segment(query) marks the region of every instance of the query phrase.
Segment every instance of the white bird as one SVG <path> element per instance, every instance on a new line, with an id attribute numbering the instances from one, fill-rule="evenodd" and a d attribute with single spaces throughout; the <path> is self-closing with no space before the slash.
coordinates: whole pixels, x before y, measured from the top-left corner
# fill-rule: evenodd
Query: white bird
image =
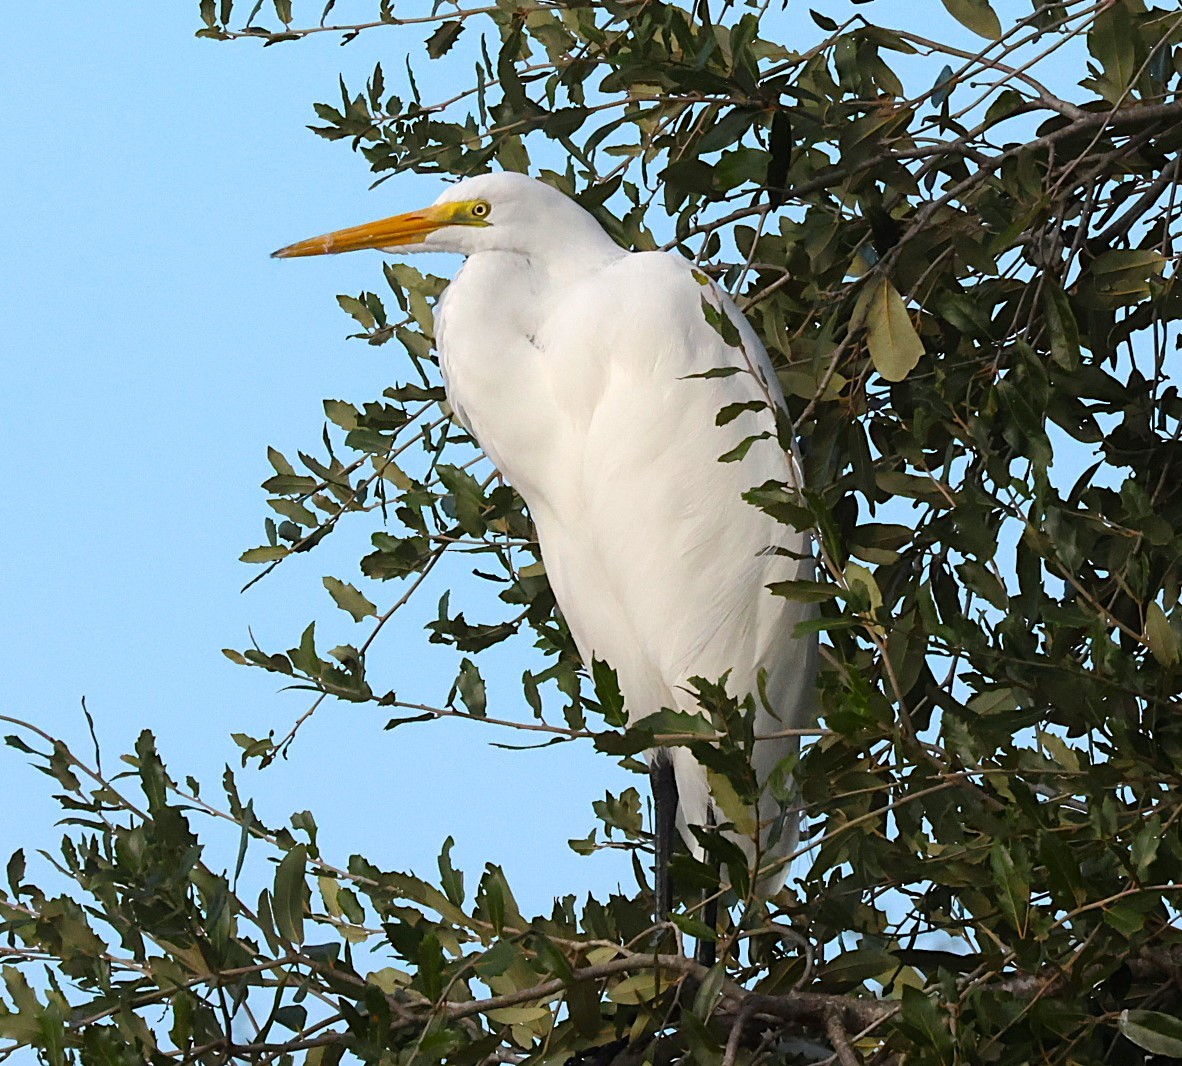
<path id="1" fill-rule="evenodd" d="M 757 737 L 752 760 L 761 784 L 798 748 L 798 739 L 781 732 L 806 724 L 815 711 L 816 637 L 793 635 L 812 608 L 768 592 L 771 582 L 814 576 L 808 536 L 790 530 L 742 498 L 745 491 L 769 481 L 796 484 L 796 467 L 777 442 L 771 406 L 784 400 L 762 343 L 727 295 L 681 256 L 662 252 L 630 253 L 618 247 L 592 215 L 557 190 L 517 173 L 471 177 L 452 186 L 429 208 L 305 240 L 273 253 L 280 258 L 375 248 L 391 253 L 452 252 L 468 257 L 436 308 L 435 334 L 447 396 L 454 414 L 528 505 L 553 593 L 586 665 L 600 659 L 615 669 L 631 723 L 667 708 L 700 713 L 688 679 L 726 677 L 728 692 L 740 699 L 755 693 Z M 658 899 L 668 907 L 667 861 L 674 821 L 693 853 L 703 853 L 690 828 L 728 822 L 712 799 L 707 773 L 684 746 L 650 751 L 658 825 Z M 751 859 L 759 858 L 762 892 L 776 892 L 787 876 L 784 861 L 797 841 L 797 815 L 781 789 L 764 788 L 758 806 L 758 833 L 733 836 Z M 707 318 L 702 301 L 734 323 L 742 345 L 729 344 Z M 740 460 L 718 461 L 747 437 L 762 433 Z M 731 421 L 717 426 L 721 409 L 749 405 Z M 739 372 L 702 377 L 735 366 Z"/>

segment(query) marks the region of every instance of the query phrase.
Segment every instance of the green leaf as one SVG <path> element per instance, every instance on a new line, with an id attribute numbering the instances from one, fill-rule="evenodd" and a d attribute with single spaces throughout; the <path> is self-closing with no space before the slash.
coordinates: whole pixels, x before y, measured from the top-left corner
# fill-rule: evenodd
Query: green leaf
<path id="1" fill-rule="evenodd" d="M 641 801 L 638 789 L 630 788 L 617 796 L 607 791 L 603 800 L 593 802 L 592 808 L 608 830 L 609 838 L 612 830 L 619 830 L 630 839 L 639 839 L 642 831 Z"/>
<path id="2" fill-rule="evenodd" d="M 1006 610 L 1009 604 L 1007 591 L 994 572 L 973 559 L 957 565 L 955 569 L 966 587 L 979 594 L 992 605 L 1000 610 Z"/>
<path id="3" fill-rule="evenodd" d="M 478 891 L 478 905 L 499 936 L 502 932 L 506 923 L 510 922 L 515 927 L 520 927 L 524 922 L 502 869 L 498 866 L 488 863 Z"/>
<path id="4" fill-rule="evenodd" d="M 559 948 L 547 937 L 543 933 L 537 932 L 530 939 L 530 945 L 534 951 L 540 968 L 545 972 L 568 982 L 573 979 L 573 972 L 570 962 Z"/>
<path id="5" fill-rule="evenodd" d="M 273 911 L 277 928 L 281 936 L 294 944 L 302 944 L 304 937 L 304 920 L 308 891 L 305 879 L 307 855 L 306 845 L 300 844 L 291 849 L 280 862 L 276 871 L 273 892 Z"/>
<path id="6" fill-rule="evenodd" d="M 584 855 L 592 855 L 597 849 L 597 830 L 593 828 L 589 834 L 583 838 L 572 838 L 568 839 L 568 847 L 577 854 Z"/>
<path id="7" fill-rule="evenodd" d="M 265 545 L 244 551 L 239 557 L 239 561 L 247 563 L 260 563 L 276 561 L 290 554 L 290 549 L 282 545 L 271 546 Z"/>
<path id="8" fill-rule="evenodd" d="M 462 702 L 470 714 L 476 717 L 483 717 L 487 714 L 486 705 L 487 697 L 485 683 L 478 668 L 472 660 L 466 657 L 461 660 L 460 672 L 457 677 L 454 691 L 458 693 Z"/>
<path id="9" fill-rule="evenodd" d="M 696 148 L 699 155 L 710 154 L 728 147 L 740 141 L 759 113 L 748 107 L 736 107 L 729 111 L 704 133 L 697 143 Z"/>
<path id="10" fill-rule="evenodd" d="M 1007 88 L 1002 90 L 993 101 L 986 111 L 985 120 L 986 125 L 991 126 L 1004 120 L 1024 105 L 1025 101 L 1022 95 L 1015 90 Z"/>
<path id="11" fill-rule="evenodd" d="M 701 307 L 704 318 L 729 347 L 741 347 L 742 343 L 739 331 L 726 309 L 716 306 L 712 300 L 703 295 L 701 299 Z M 730 368 L 712 368 L 712 370 L 725 369 Z M 704 375 L 709 375 L 712 371 L 706 371 Z M 709 294 L 717 299 L 716 293 Z"/>
<path id="12" fill-rule="evenodd" d="M 336 425 L 346 431 L 352 430 L 358 426 L 359 413 L 354 405 L 344 401 L 333 399 L 324 399 L 323 404 L 326 417 Z"/>
<path id="13" fill-rule="evenodd" d="M 276 475 L 263 482 L 261 486 L 269 492 L 284 495 L 306 495 L 312 492 L 317 486 L 317 480 L 308 476 Z"/>
<path id="14" fill-rule="evenodd" d="M 683 380 L 702 379 L 712 379 L 729 377 L 739 373 L 744 372 L 744 368 L 732 366 L 725 367 L 716 367 L 706 371 L 683 376 Z"/>
<path id="15" fill-rule="evenodd" d="M 10 887 L 15 893 L 25 877 L 26 864 L 23 850 L 17 850 L 11 855 L 6 868 L 7 880 Z"/>
<path id="16" fill-rule="evenodd" d="M 289 1004 L 276 1010 L 274 1016 L 276 1022 L 291 1031 L 298 1033 L 302 1032 L 307 1022 L 307 1008 L 300 1004 Z"/>
<path id="17" fill-rule="evenodd" d="M 1137 30 L 1132 23 L 1128 6 L 1122 2 L 1110 5 L 1097 16 L 1087 36 L 1088 48 L 1102 68 L 1104 77 L 1096 87 L 1110 103 L 1117 103 L 1124 97 L 1132 83 L 1137 67 L 1135 44 Z"/>
<path id="18" fill-rule="evenodd" d="M 429 931 L 420 943 L 417 953 L 418 972 L 414 983 L 420 987 L 429 1000 L 438 1001 L 442 995 L 446 960 L 441 943 L 437 934 Z"/>
<path id="19" fill-rule="evenodd" d="M 268 459 L 278 475 L 292 477 L 296 476 L 296 471 L 282 453 L 272 447 L 268 447 L 267 451 Z"/>
<path id="20" fill-rule="evenodd" d="M 851 561 L 846 564 L 844 573 L 848 587 L 853 594 L 862 593 L 865 597 L 871 612 L 877 611 L 883 604 L 882 593 L 872 571 L 868 568 Z"/>
<path id="21" fill-rule="evenodd" d="M 1077 324 L 1067 296 L 1054 278 L 1048 276 L 1043 278 L 1043 310 L 1053 358 L 1058 365 L 1068 370 L 1075 370 L 1080 364 L 1080 348 Z"/>
<path id="22" fill-rule="evenodd" d="M 695 194 L 709 197 L 715 194 L 714 168 L 700 159 L 686 159 L 674 163 L 664 169 L 659 176 L 662 181 L 669 186 Z"/>
<path id="23" fill-rule="evenodd" d="M 451 861 L 451 850 L 454 845 L 454 839 L 449 834 L 443 845 L 438 860 L 441 880 L 440 884 L 449 900 L 458 907 L 462 907 L 464 900 L 464 880 L 463 873 L 455 869 Z"/>
<path id="24" fill-rule="evenodd" d="M 456 42 L 464 28 L 463 23 L 457 20 L 442 22 L 425 41 L 429 57 L 433 59 L 437 59 L 446 54 Z"/>
<path id="25" fill-rule="evenodd" d="M 787 180 L 792 160 L 793 142 L 790 111 L 779 109 L 772 114 L 768 139 L 769 150 L 767 170 L 764 179 L 768 191 L 769 201 L 774 208 L 782 205 L 787 195 Z M 816 18 L 815 12 L 809 12 Z"/>
<path id="26" fill-rule="evenodd" d="M 1131 1042 L 1153 1054 L 1182 1059 L 1182 1020 L 1172 1015 L 1150 1010 L 1125 1010 L 1120 1013 L 1118 1024 L 1121 1033 Z"/>
<path id="27" fill-rule="evenodd" d="M 728 424 L 745 412 L 757 411 L 766 409 L 767 405 L 766 401 L 759 400 L 741 401 L 728 404 L 719 410 L 715 420 L 717 426 L 723 426 Z"/>
<path id="28" fill-rule="evenodd" d="M 1149 819 L 1135 837 L 1131 848 L 1130 857 L 1138 878 L 1143 880 L 1148 877 L 1150 868 L 1156 859 L 1163 837 L 1161 817 L 1155 815 Z"/>
<path id="29" fill-rule="evenodd" d="M 1145 621 L 1145 639 L 1154 658 L 1164 666 L 1171 666 L 1178 662 L 1180 650 L 1180 641 L 1165 613 L 1158 603 L 1152 602 L 1146 610 Z"/>
<path id="30" fill-rule="evenodd" d="M 307 1052 L 303 1062 L 303 1066 L 338 1066 L 344 1055 L 346 1048 L 344 1043 L 336 1043 L 313 1047 Z"/>
<path id="31" fill-rule="evenodd" d="M 360 300 L 354 297 L 342 294 L 337 296 L 338 305 L 365 329 L 370 330 L 376 328 L 377 324 L 375 317 L 370 309 Z"/>
<path id="32" fill-rule="evenodd" d="M 610 988 L 607 994 L 608 999 L 615 1003 L 625 1005 L 636 1005 L 648 1002 L 654 998 L 658 990 L 658 974 L 651 972 L 643 972 L 625 978 Z"/>
<path id="33" fill-rule="evenodd" d="M 582 1038 L 588 1039 L 598 1036 L 601 1024 L 599 992 L 596 982 L 589 980 L 580 980 L 572 983 L 567 990 L 567 1005 L 571 1021 Z"/>
<path id="34" fill-rule="evenodd" d="M 1002 35 L 1000 20 L 987 0 L 942 0 L 944 7 L 957 21 L 976 34 L 990 40 L 998 40 Z"/>
<path id="35" fill-rule="evenodd" d="M 879 374 L 888 381 L 899 382 L 906 378 L 924 353 L 924 347 L 912 323 L 902 298 L 892 284 L 884 277 L 871 284 L 861 310 L 867 329 L 867 344 L 872 363 Z M 856 305 L 854 319 L 859 319 L 859 309 Z"/>
<path id="36" fill-rule="evenodd" d="M 317 879 L 326 911 L 330 915 L 337 917 L 343 917 L 343 909 L 339 902 L 340 890 L 340 883 L 335 878 L 320 874 Z"/>
<path id="37" fill-rule="evenodd" d="M 624 726 L 627 721 L 622 694 L 616 672 L 608 664 L 597 659 L 592 660 L 592 674 L 597 700 L 605 720 L 611 726 Z"/>
<path id="38" fill-rule="evenodd" d="M 953 77 L 953 70 L 951 65 L 945 64 L 932 87 L 931 94 L 932 103 L 937 107 L 941 107 L 946 103 L 957 84 Z"/>
<path id="39" fill-rule="evenodd" d="M 841 590 L 837 586 L 809 580 L 786 580 L 772 583 L 767 586 L 773 594 L 791 600 L 808 603 L 821 603 L 836 598 L 841 594 Z"/>
<path id="40" fill-rule="evenodd" d="M 733 448 L 724 453 L 718 457 L 718 462 L 727 463 L 741 461 L 747 454 L 752 446 L 758 441 L 771 438 L 772 434 L 767 431 L 751 435 L 745 438 Z"/>
<path id="41" fill-rule="evenodd" d="M 1153 249 L 1114 249 L 1101 254 L 1091 265 L 1091 275 L 1100 294 L 1116 302 L 1134 302 L 1151 294 L 1150 282 L 1160 277 L 1166 261 L 1161 253 Z"/>
<path id="42" fill-rule="evenodd" d="M 749 182 L 763 185 L 770 159 L 769 153 L 763 150 L 744 146 L 724 153 L 714 169 L 714 180 L 719 191 L 729 191 Z"/>
<path id="43" fill-rule="evenodd" d="M 281 498 L 277 499 L 272 498 L 267 501 L 268 505 L 279 514 L 300 526 L 306 529 L 315 529 L 319 524 L 318 519 L 312 511 L 293 500 Z"/>
<path id="44" fill-rule="evenodd" d="M 311 676 L 319 676 L 323 665 L 317 653 L 315 645 L 315 622 L 311 622 L 302 633 L 299 645 L 295 648 L 289 650 L 288 654 L 293 665 L 299 670 Z"/>
<path id="45" fill-rule="evenodd" d="M 1018 860 L 1013 852 L 999 841 L 994 843 L 990 851 L 990 864 L 998 890 L 998 901 L 1000 909 L 1021 937 L 1025 935 L 1031 894 L 1028 865 L 1015 845 Z"/>
<path id="46" fill-rule="evenodd" d="M 529 670 L 523 671 L 522 680 L 523 694 L 535 718 L 543 718 L 543 701 L 536 677 Z"/>
<path id="47" fill-rule="evenodd" d="M 10 1013 L 0 1002 L 0 1038 L 35 1047 L 42 1043 L 42 1031 L 40 1021 L 42 1009 L 26 979 L 15 967 L 5 966 L 2 972 L 9 996 L 18 1010 Z"/>
<path id="48" fill-rule="evenodd" d="M 486 529 L 483 516 L 485 502 L 480 483 L 468 472 L 449 464 L 441 464 L 438 468 L 439 479 L 450 492 L 450 507 L 465 533 L 477 537 L 482 536 Z"/>
<path id="49" fill-rule="evenodd" d="M 506 973 L 522 955 L 521 950 L 517 945 L 509 941 L 499 941 L 477 958 L 473 967 L 482 978 L 494 978 L 499 977 Z"/>
<path id="50" fill-rule="evenodd" d="M 738 834 L 751 839 L 755 838 L 758 828 L 755 810 L 743 801 L 725 775 L 707 769 L 706 773 L 711 796 L 721 811 L 725 820 L 731 823 Z"/>
<path id="51" fill-rule="evenodd" d="M 352 585 L 330 576 L 325 576 L 322 580 L 324 586 L 328 591 L 339 608 L 349 613 L 355 622 L 359 622 L 366 617 L 377 617 L 377 608 L 359 590 Z"/>
<path id="52" fill-rule="evenodd" d="M 933 1047 L 941 1057 L 941 1061 L 952 1048 L 953 1042 L 946 1018 L 934 1001 L 920 989 L 906 984 L 901 991 L 901 1020 L 904 1028 L 922 1046 Z"/>
<path id="53" fill-rule="evenodd" d="M 694 996 L 692 1011 L 695 1016 L 704 1021 L 708 1020 L 717 1006 L 721 997 L 722 988 L 727 976 L 725 962 L 720 962 L 711 968 L 702 982 Z"/>
<path id="54" fill-rule="evenodd" d="M 700 713 L 694 713 L 664 709 L 639 720 L 632 729 L 648 733 L 653 736 L 667 736 L 681 734 L 711 737 L 717 732 L 707 719 Z"/>

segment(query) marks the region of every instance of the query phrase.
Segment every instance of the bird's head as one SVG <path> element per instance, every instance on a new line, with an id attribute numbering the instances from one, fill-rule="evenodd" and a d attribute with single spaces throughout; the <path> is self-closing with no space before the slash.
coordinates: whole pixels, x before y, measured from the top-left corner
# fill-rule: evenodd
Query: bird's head
<path id="1" fill-rule="evenodd" d="M 524 175 L 506 172 L 468 178 L 450 187 L 429 207 L 303 240 L 274 252 L 273 257 L 284 258 L 330 254 L 365 249 L 378 249 L 388 252 L 449 252 L 468 255 L 487 250 L 509 251 L 534 256 L 543 255 L 551 245 L 569 247 L 573 240 L 615 247 L 594 218 L 570 199 L 548 185 Z"/>

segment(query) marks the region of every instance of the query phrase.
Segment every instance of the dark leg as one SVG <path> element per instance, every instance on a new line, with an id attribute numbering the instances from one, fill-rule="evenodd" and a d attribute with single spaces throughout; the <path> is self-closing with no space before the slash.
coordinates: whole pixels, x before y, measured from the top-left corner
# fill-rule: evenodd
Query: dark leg
<path id="1" fill-rule="evenodd" d="M 708 968 L 713 966 L 717 959 L 717 942 L 712 939 L 700 939 L 697 944 L 695 955 L 697 963 Z M 718 893 L 707 890 L 707 897 L 704 901 L 702 915 L 704 923 L 712 930 L 716 932 L 718 923 Z"/>
<path id="2" fill-rule="evenodd" d="M 678 795 L 674 770 L 671 760 L 662 753 L 657 753 L 650 766 L 650 778 L 654 804 L 656 921 L 666 922 L 673 909 L 672 889 L 669 877 L 669 866 L 676 829 L 676 819 Z"/>
<path id="3" fill-rule="evenodd" d="M 712 890 L 707 889 L 704 894 L 702 913 L 702 920 L 712 931 L 717 932 L 718 924 L 718 889 Z M 697 963 L 708 968 L 715 964 L 717 957 L 717 942 L 712 939 L 702 939 L 698 941 L 695 954 Z M 711 807 L 707 813 L 707 823 L 711 828 L 715 824 L 714 813 Z"/>

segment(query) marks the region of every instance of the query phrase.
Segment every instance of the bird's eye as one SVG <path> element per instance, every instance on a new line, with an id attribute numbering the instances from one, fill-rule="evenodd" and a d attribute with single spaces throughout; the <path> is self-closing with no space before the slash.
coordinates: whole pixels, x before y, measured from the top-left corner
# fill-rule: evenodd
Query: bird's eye
<path id="1" fill-rule="evenodd" d="M 490 205 L 484 201 L 476 201 L 471 208 L 471 213 L 473 217 L 482 219 L 488 216 L 490 212 Z"/>

